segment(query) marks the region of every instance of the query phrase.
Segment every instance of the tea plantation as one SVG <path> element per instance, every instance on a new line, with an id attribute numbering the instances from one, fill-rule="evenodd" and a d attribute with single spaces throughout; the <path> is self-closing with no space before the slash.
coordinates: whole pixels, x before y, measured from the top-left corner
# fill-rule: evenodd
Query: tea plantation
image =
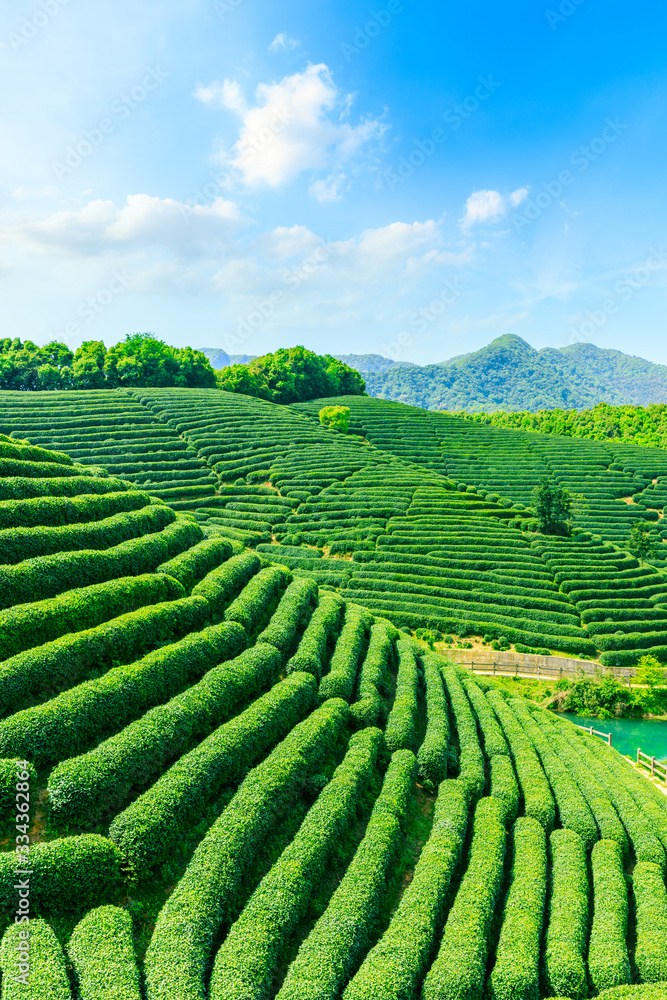
<path id="1" fill-rule="evenodd" d="M 284 407 L 214 390 L 146 390 L 1 394 L 0 409 L 0 996 L 5 1000 L 533 1000 L 550 997 L 656 1000 L 667 995 L 667 799 L 614 750 L 561 719 L 463 672 L 412 637 L 418 626 L 435 626 L 456 636 L 502 637 L 521 649 L 547 649 L 629 665 L 648 650 L 667 662 L 667 589 L 660 559 L 643 566 L 625 551 L 627 509 L 659 529 L 660 452 L 504 430 L 363 397 L 345 398 L 353 413 L 349 435 L 325 430 L 316 419 L 323 402 Z M 525 504 L 544 470 L 581 496 L 581 530 L 564 539 L 524 531 Z"/>

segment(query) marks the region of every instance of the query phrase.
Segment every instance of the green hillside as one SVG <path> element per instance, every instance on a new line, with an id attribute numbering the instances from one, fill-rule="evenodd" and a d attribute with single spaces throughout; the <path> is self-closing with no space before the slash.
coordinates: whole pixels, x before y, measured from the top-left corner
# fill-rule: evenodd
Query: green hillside
<path id="1" fill-rule="evenodd" d="M 321 401 L 288 407 L 214 390 L 139 390 L 80 393 L 2 393 L 0 448 L 0 933 L 2 1000 L 242 1000 L 455 1000 L 620 997 L 654 1000 L 665 991 L 667 798 L 613 750 L 559 717 L 464 673 L 413 637 L 415 627 L 432 623 L 461 636 L 504 635 L 511 641 L 630 664 L 647 649 L 667 660 L 667 588 L 659 569 L 639 566 L 618 545 L 583 530 L 570 539 L 536 537 L 523 530 L 524 500 L 542 470 L 600 500 L 614 531 L 621 532 L 622 497 L 661 476 L 660 452 L 633 447 L 624 460 L 598 443 L 504 430 L 363 397 L 349 397 L 351 434 L 326 431 L 316 418 Z M 203 487 L 189 482 L 203 468 L 209 477 Z M 13 918 L 30 914 L 29 935 Z"/>
<path id="2" fill-rule="evenodd" d="M 479 351 L 459 356 L 443 363 L 421 367 L 392 366 L 386 371 L 371 369 L 365 379 L 369 395 L 379 398 L 394 400 L 433 410 L 480 412 L 550 410 L 555 408 L 582 409 L 604 402 L 611 404 L 649 404 L 666 402 L 667 398 L 667 367 L 613 350 L 601 349 L 591 344 L 574 344 L 558 349 L 547 348 L 537 351 L 519 337 L 509 334 L 497 338 Z"/>
<path id="3" fill-rule="evenodd" d="M 661 571 L 667 550 L 661 510 L 667 500 L 660 482 L 667 474 L 667 454 L 620 442 L 598 442 L 499 429 L 458 418 L 357 396 L 341 397 L 284 407 L 247 397 L 210 390 L 159 389 L 97 395 L 100 431 L 91 439 L 90 423 L 80 438 L 76 395 L 8 394 L 0 431 L 68 450 L 78 461 L 101 462 L 115 475 L 133 476 L 135 484 L 230 538 L 257 547 L 263 558 L 281 563 L 406 628 L 432 627 L 460 639 L 501 640 L 525 650 L 547 650 L 595 658 L 610 666 L 632 665 L 646 651 L 667 662 L 667 582 Z M 547 538 L 522 529 L 534 487 L 545 475 L 566 486 L 576 497 L 575 533 L 571 539 Z M 137 447 L 159 447 L 153 462 L 111 464 L 105 433 L 124 421 Z M 647 522 L 656 542 L 656 557 L 644 566 L 622 549 L 636 520 Z M 326 402 L 344 402 L 352 411 L 350 434 L 344 435 L 320 427 L 318 409 Z M 170 452 L 160 436 L 156 446 L 151 440 L 156 433 L 171 436 L 186 453 Z M 39 413 L 52 401 L 49 431 Z"/>

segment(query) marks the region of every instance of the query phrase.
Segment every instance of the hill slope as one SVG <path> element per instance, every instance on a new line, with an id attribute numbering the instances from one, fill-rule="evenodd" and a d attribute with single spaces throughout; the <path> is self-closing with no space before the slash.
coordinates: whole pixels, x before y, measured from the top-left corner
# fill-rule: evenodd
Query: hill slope
<path id="1" fill-rule="evenodd" d="M 548 347 L 538 351 L 515 335 L 505 335 L 496 339 L 479 351 L 461 356 L 439 364 L 420 367 L 393 366 L 383 372 L 370 372 L 365 380 L 369 394 L 378 398 L 396 400 L 429 409 L 454 411 L 491 412 L 496 410 L 581 409 L 603 402 L 614 404 L 649 404 L 667 401 L 667 367 L 612 350 L 601 349 L 591 344 L 573 344 L 557 350 Z"/>
<path id="2" fill-rule="evenodd" d="M 623 997 L 653 1000 L 665 991 L 667 799 L 609 746 L 523 698 L 505 696 L 398 630 L 421 622 L 519 639 L 548 638 L 558 649 L 606 649 L 626 663 L 667 633 L 665 578 L 584 532 L 573 539 L 532 539 L 516 520 L 520 506 L 448 476 L 451 465 L 520 497 L 544 467 L 594 494 L 616 497 L 658 471 L 659 455 L 635 448 L 636 466 L 619 469 L 599 444 L 512 432 L 368 398 L 350 397 L 357 436 L 327 432 L 316 421 L 318 402 L 288 408 L 212 390 L 139 390 L 136 396 L 100 394 L 86 426 L 46 393 L 7 401 L 14 435 L 20 422 L 40 436 L 78 431 L 75 451 L 85 451 L 85 426 L 92 427 L 90 461 L 107 432 L 116 447 L 160 427 L 197 454 L 217 478 L 214 495 L 171 503 L 195 506 L 193 515 L 56 451 L 0 436 L 0 959 L 3 999 L 24 995 L 13 985 L 27 953 L 15 915 L 25 912 L 29 884 L 29 995 L 37 1000 L 71 1000 L 76 997 L 217 1000 L 272 996 L 279 1000 L 362 1000 L 406 997 L 600 995 L 636 975 L 657 986 L 623 990 Z"/>
<path id="3" fill-rule="evenodd" d="M 203 485 L 161 487 L 142 483 L 179 511 L 193 511 L 198 522 L 240 542 L 260 547 L 263 557 L 282 563 L 411 630 L 433 624 L 450 635 L 503 638 L 523 647 L 599 656 L 610 665 L 633 664 L 646 648 L 667 661 L 667 613 L 659 606 L 667 594 L 667 583 L 657 568 L 665 563 L 667 529 L 662 528 L 667 455 L 655 449 L 506 430 L 384 401 L 351 396 L 284 407 L 245 396 L 210 390 L 137 390 L 134 396 L 113 392 L 100 399 L 88 462 L 99 463 L 105 420 L 116 435 L 147 435 L 159 427 L 189 454 L 184 464 L 205 463 L 210 479 Z M 543 475 L 554 477 L 577 496 L 577 527 L 585 532 L 570 540 L 547 540 L 520 529 L 533 489 Z M 22 436 L 31 433 L 42 443 L 66 440 L 74 428 L 76 456 L 84 461 L 86 443 L 58 393 L 47 419 L 39 412 L 49 408 L 47 394 L 40 393 L 12 403 L 0 426 Z M 621 550 L 637 518 L 652 525 L 660 553 L 653 566 L 643 567 Z M 340 401 L 352 408 L 352 434 L 343 435 L 322 428 L 316 416 L 323 403 Z M 619 574 L 620 591 L 607 611 L 609 567 Z M 613 637 L 591 619 L 590 611 L 614 622 Z M 559 551 L 568 564 L 567 571 L 556 567 Z"/>

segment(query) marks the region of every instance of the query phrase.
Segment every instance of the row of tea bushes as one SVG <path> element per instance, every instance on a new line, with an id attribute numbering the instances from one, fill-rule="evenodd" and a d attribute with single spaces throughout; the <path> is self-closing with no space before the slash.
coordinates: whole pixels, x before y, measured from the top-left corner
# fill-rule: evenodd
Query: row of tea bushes
<path id="1" fill-rule="evenodd" d="M 29 440 L 34 444 L 64 452 L 78 463 L 103 467 L 114 476 L 129 482 L 179 509 L 184 502 L 201 501 L 214 495 L 217 478 L 187 442 L 129 393 L 123 390 L 91 390 L 83 392 L 54 393 L 50 392 L 29 393 L 3 392 L 0 432 Z"/>

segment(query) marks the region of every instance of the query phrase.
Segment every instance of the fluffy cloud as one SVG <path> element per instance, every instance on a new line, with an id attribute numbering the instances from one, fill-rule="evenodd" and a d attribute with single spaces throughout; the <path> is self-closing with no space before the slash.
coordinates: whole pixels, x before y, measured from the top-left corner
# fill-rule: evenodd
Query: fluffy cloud
<path id="1" fill-rule="evenodd" d="M 342 168 L 372 140 L 380 136 L 385 127 L 376 119 L 369 118 L 352 125 L 348 119 L 351 97 L 339 91 L 326 64 L 318 64 L 271 84 L 262 83 L 256 89 L 254 105 L 247 104 L 237 81 L 214 82 L 197 90 L 195 96 L 205 103 L 232 111 L 241 118 L 239 136 L 231 151 L 223 156 L 226 163 L 236 168 L 246 184 L 263 183 L 275 188 L 293 180 L 304 171 L 335 170 L 331 177 L 312 189 L 313 195 L 321 200 L 335 200 L 343 179 Z"/>
<path id="2" fill-rule="evenodd" d="M 125 205 L 119 208 L 112 201 L 94 200 L 80 209 L 57 212 L 38 222 L 24 225 L 14 235 L 46 250 L 93 255 L 109 250 L 134 249 L 153 246 L 165 247 L 178 254 L 189 255 L 200 253 L 213 246 L 223 244 L 231 245 L 235 236 L 246 223 L 236 204 L 218 197 L 209 206 L 190 206 L 169 198 L 163 199 L 143 194 L 128 195 Z"/>
<path id="3" fill-rule="evenodd" d="M 414 288 L 425 278 L 441 273 L 442 267 L 459 266 L 467 260 L 467 255 L 449 254 L 441 250 L 441 234 L 434 220 L 410 223 L 396 222 L 380 228 L 366 230 L 351 239 L 327 242 L 303 226 L 280 227 L 260 237 L 253 245 L 248 255 L 231 259 L 219 270 L 214 279 L 217 286 L 236 299 L 266 293 L 271 287 L 307 287 L 335 303 L 345 298 L 362 296 L 368 287 L 385 285 L 395 291 L 401 287 Z"/>
<path id="4" fill-rule="evenodd" d="M 283 32 L 279 32 L 268 47 L 269 51 L 274 52 L 282 50 L 293 50 L 301 45 L 300 41 L 287 35 Z"/>
<path id="5" fill-rule="evenodd" d="M 463 217 L 460 221 L 461 228 L 465 230 L 478 223 L 494 223 L 506 215 L 508 211 L 508 204 L 515 207 L 523 201 L 528 193 L 528 188 L 522 188 L 514 191 L 506 199 L 498 191 L 484 189 L 473 192 L 466 201 Z"/>
<path id="6" fill-rule="evenodd" d="M 523 187 L 512 192 L 509 197 L 510 202 L 513 207 L 518 206 L 527 196 L 529 192 L 529 187 Z"/>

